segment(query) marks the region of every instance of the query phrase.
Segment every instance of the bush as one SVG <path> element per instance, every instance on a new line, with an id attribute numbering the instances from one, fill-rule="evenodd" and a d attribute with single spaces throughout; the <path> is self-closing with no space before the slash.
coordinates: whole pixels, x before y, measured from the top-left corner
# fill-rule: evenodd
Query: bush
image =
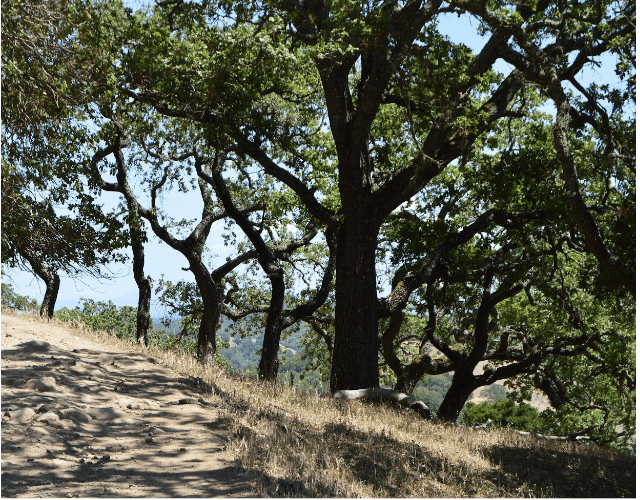
<path id="1" fill-rule="evenodd" d="M 492 419 L 492 424 L 496 427 L 509 428 L 532 432 L 541 430 L 546 427 L 539 413 L 535 408 L 528 404 L 524 403 L 518 405 L 511 401 L 507 400 L 499 400 L 494 403 L 485 402 L 478 404 L 470 402 L 466 403 L 462 413 L 461 421 L 464 425 L 473 426 L 485 423 L 488 419 Z"/>
<path id="2" fill-rule="evenodd" d="M 12 285 L 5 283 L 1 283 L 1 299 L 3 307 L 25 311 L 31 311 L 38 310 L 39 306 L 37 300 L 27 296 L 18 295 L 14 290 Z"/>
<path id="3" fill-rule="evenodd" d="M 82 323 L 93 330 L 98 331 L 106 331 L 122 339 L 127 339 L 134 343 L 136 342 L 137 319 L 137 308 L 126 306 L 119 308 L 111 301 L 105 302 L 96 302 L 91 299 L 81 298 L 81 306 L 77 306 L 72 310 L 65 308 L 55 312 L 53 316 L 63 321 L 68 321 Z"/>

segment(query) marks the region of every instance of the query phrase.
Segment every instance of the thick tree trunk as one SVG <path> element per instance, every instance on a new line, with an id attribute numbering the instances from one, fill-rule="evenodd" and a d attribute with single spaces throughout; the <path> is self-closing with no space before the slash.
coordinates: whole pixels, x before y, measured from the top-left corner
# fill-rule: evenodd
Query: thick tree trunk
<path id="1" fill-rule="evenodd" d="M 437 414 L 437 418 L 442 421 L 449 422 L 456 422 L 466 402 L 472 393 L 478 386 L 476 383 L 476 378 L 470 370 L 455 370 L 451 386 L 446 394 Z"/>
<path id="2" fill-rule="evenodd" d="M 45 316 L 49 318 L 52 318 L 54 314 L 54 310 L 60 286 L 60 278 L 55 272 L 49 271 L 51 272 L 41 274 L 40 277 L 45 281 L 46 287 L 45 295 L 40 310 L 40 316 Z"/>
<path id="3" fill-rule="evenodd" d="M 198 334 L 198 350 L 197 355 L 199 360 L 205 364 L 213 364 L 215 360 L 216 348 L 216 333 L 218 328 L 224 296 L 223 290 L 212 279 L 206 268 L 201 262 L 199 256 L 195 260 L 191 262 L 191 269 L 195 278 L 202 297 L 203 307 L 203 312 Z"/>
<path id="4" fill-rule="evenodd" d="M 281 314 L 284 306 L 285 286 L 283 277 L 284 273 L 282 269 L 276 269 L 270 277 L 272 290 L 263 343 L 261 359 L 259 365 L 259 376 L 261 380 L 276 380 L 279 366 L 278 355 L 282 329 Z"/>
<path id="5" fill-rule="evenodd" d="M 332 391 L 378 387 L 378 323 L 376 311 L 377 297 L 375 258 L 378 231 L 375 223 L 371 222 L 372 214 L 367 214 L 365 208 L 361 213 L 344 221 L 338 234 L 336 277 L 335 341 L 330 386 Z"/>

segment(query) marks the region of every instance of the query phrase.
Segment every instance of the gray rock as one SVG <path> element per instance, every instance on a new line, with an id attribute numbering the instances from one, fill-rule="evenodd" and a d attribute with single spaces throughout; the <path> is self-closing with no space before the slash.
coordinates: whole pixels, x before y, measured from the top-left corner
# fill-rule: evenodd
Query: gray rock
<path id="1" fill-rule="evenodd" d="M 50 422 L 49 426 L 50 425 L 53 427 L 61 428 L 67 430 L 72 429 L 75 425 L 74 421 L 68 418 L 64 418 L 59 420 Z"/>
<path id="2" fill-rule="evenodd" d="M 100 420 L 114 420 L 122 417 L 125 415 L 120 412 L 109 407 L 92 407 L 86 409 L 86 412 L 94 418 Z"/>
<path id="3" fill-rule="evenodd" d="M 53 404 L 51 404 L 47 403 L 40 406 L 36 411 L 36 413 L 41 414 L 43 413 L 56 412 L 58 411 L 57 407 Z"/>
<path id="4" fill-rule="evenodd" d="M 40 392 L 49 392 L 57 390 L 57 383 L 54 377 L 43 377 L 41 378 L 37 378 L 31 379 L 22 387 L 36 390 Z"/>
<path id="5" fill-rule="evenodd" d="M 76 408 L 69 408 L 61 411 L 62 414 L 67 417 L 76 421 L 87 423 L 92 422 L 92 417 L 88 414 Z"/>
<path id="6" fill-rule="evenodd" d="M 12 422 L 17 423 L 25 423 L 31 421 L 36 415 L 35 411 L 31 408 L 22 408 L 14 411 L 10 411 L 6 413 Z"/>
<path id="7" fill-rule="evenodd" d="M 44 422 L 50 424 L 56 421 L 60 421 L 60 416 L 55 412 L 51 411 L 38 416 L 35 420 L 39 422 Z"/>

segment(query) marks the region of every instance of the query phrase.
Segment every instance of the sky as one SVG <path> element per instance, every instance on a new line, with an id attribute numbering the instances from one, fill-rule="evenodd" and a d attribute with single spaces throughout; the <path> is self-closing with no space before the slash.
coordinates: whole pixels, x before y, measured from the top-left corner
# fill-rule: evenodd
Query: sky
<path id="1" fill-rule="evenodd" d="M 88 298 L 97 301 L 112 301 L 119 306 L 137 306 L 138 291 L 131 268 L 131 264 L 115 264 L 108 267 L 113 276 L 110 280 L 79 276 L 74 279 L 61 274 L 61 285 L 56 308 L 75 307 L 81 298 Z M 149 229 L 149 241 L 145 246 L 145 274 L 151 276 L 155 285 L 163 275 L 165 280 L 176 282 L 180 280 L 194 281 L 191 273 L 182 269 L 188 266 L 186 259 L 179 253 L 160 241 Z M 483 46 L 483 38 L 477 33 L 476 24 L 471 22 L 470 18 L 448 15 L 440 23 L 440 27 L 449 35 L 453 42 L 464 43 L 476 52 Z M 200 216 L 202 209 L 202 202 L 198 193 L 194 193 L 190 196 L 174 192 L 164 196 L 164 202 L 168 212 L 176 219 L 184 217 L 194 219 Z M 40 301 L 44 294 L 45 288 L 41 280 L 26 272 L 4 267 L 3 281 L 12 284 L 17 293 L 35 298 Z M 220 237 L 222 225 L 218 223 L 212 230 L 207 245 L 213 257 L 210 268 L 222 264 L 229 251 L 223 244 Z M 614 65 L 613 61 L 605 61 L 601 68 L 586 70 L 587 74 L 582 75 L 584 80 L 606 81 L 607 76 L 613 74 Z M 118 204 L 119 197 L 118 193 L 106 193 L 99 199 L 106 209 Z M 157 317 L 162 315 L 163 311 L 154 295 L 152 302 L 152 316 Z M 494 69 L 504 73 L 510 71 L 509 64 L 499 60 Z M 140 2 L 130 0 L 129 5 L 134 8 L 139 6 Z M 548 112 L 553 113 L 553 107 L 549 106 Z"/>

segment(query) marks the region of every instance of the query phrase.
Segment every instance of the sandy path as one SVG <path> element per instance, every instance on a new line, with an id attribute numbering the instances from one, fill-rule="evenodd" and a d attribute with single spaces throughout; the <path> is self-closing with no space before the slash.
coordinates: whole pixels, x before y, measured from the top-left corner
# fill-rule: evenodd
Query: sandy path
<path id="1" fill-rule="evenodd" d="M 234 464 L 232 452 L 226 450 L 227 438 L 222 418 L 214 403 L 205 401 L 189 379 L 159 364 L 146 354 L 123 351 L 94 341 L 64 326 L 27 317 L 3 314 L 1 320 L 1 405 L 2 417 L 1 440 L 1 496 L 6 497 L 184 497 L 251 496 L 246 477 Z"/>

